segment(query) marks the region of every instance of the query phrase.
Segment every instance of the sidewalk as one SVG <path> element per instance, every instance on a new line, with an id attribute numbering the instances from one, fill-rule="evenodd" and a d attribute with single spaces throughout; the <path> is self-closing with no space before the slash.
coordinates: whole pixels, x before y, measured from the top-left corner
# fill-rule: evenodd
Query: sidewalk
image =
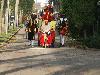
<path id="1" fill-rule="evenodd" d="M 43 48 L 37 47 L 33 48 L 29 46 L 28 47 L 28 43 L 27 39 L 24 39 L 25 35 L 25 32 L 23 27 L 18 33 L 16 36 L 17 41 L 16 39 L 15 43 L 11 43 L 9 44 L 4 48 L 3 49 L 4 51 L 0 53 L 0 75 L 100 75 L 100 51 L 83 50 L 79 49 L 65 47 L 59 48 Z"/>
<path id="2" fill-rule="evenodd" d="M 54 67 L 56 68 L 52 67 L 48 68 L 44 61 L 46 58 L 46 61 L 50 61 L 47 59 L 51 59 L 49 60 L 54 59 L 54 60 L 57 59 L 53 56 L 52 55 L 53 52 L 56 52 L 56 50 L 57 49 L 46 48 L 48 49 L 38 47 L 32 48 L 29 46 L 28 47 L 28 42 L 26 38 L 25 40 L 25 32 L 24 30 L 26 29 L 22 28 L 17 34 L 16 37 L 16 41 L 13 43 L 8 44 L 4 49 L 5 50 L 1 53 L 0 54 L 0 75 L 34 75 L 32 74 L 37 75 L 45 75 L 50 73 L 51 72 L 56 71 L 60 69 L 59 67 Z M 57 50 L 58 51 L 60 51 L 60 49 Z M 47 57 L 44 56 L 46 55 Z M 46 51 L 47 50 L 49 51 Z M 35 57 L 37 58 L 34 58 Z"/>

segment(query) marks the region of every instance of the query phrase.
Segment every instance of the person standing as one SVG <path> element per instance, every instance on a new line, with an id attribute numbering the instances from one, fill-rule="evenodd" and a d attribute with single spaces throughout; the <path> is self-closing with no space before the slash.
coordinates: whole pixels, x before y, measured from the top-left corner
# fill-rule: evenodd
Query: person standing
<path id="1" fill-rule="evenodd" d="M 35 36 L 34 38 L 35 35 L 35 25 L 32 21 L 32 19 L 30 19 L 28 25 L 28 39 L 30 44 L 28 45 L 31 45 L 33 48 L 34 45 Z"/>
<path id="2" fill-rule="evenodd" d="M 67 21 L 63 21 L 61 26 L 60 29 L 60 42 L 61 46 L 65 46 L 65 37 L 68 32 L 68 25 Z"/>
<path id="3" fill-rule="evenodd" d="M 29 21 L 27 20 L 26 19 L 24 23 L 26 35 L 26 40 L 28 37 L 28 25 Z"/>

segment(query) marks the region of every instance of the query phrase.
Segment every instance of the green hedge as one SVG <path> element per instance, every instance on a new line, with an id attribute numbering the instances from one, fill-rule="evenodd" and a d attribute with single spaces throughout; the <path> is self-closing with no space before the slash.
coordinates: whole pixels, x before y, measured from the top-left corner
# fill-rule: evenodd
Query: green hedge
<path id="1" fill-rule="evenodd" d="M 88 38 L 84 41 L 85 45 L 89 47 L 90 48 L 95 48 L 100 49 L 100 35 L 96 35 L 95 37 L 90 37 Z"/>

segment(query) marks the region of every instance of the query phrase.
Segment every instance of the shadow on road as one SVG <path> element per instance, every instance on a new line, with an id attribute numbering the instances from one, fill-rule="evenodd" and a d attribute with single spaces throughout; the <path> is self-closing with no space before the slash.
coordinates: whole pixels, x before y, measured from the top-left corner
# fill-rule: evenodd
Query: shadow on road
<path id="1" fill-rule="evenodd" d="M 10 59 L 6 60 L 2 60 L 1 59 L 0 64 L 10 63 L 17 64 L 23 64 L 18 67 L 10 70 L 9 70 L 1 72 L 0 75 L 5 75 L 7 74 L 16 72 L 22 70 L 33 68 L 41 67 L 50 68 L 48 67 L 62 66 L 62 70 L 58 71 L 48 74 L 49 75 L 86 75 L 83 73 L 88 72 L 90 72 L 92 70 L 99 70 L 100 72 L 100 56 L 94 57 L 96 56 L 90 56 L 93 54 L 89 54 L 86 52 L 82 52 L 83 54 L 80 53 L 78 54 L 75 53 L 70 50 L 67 50 L 67 53 L 66 50 L 61 50 L 63 51 L 59 51 L 51 53 L 45 54 L 35 55 L 29 56 L 18 58 Z M 54 56 L 54 58 L 49 58 L 49 56 Z"/>

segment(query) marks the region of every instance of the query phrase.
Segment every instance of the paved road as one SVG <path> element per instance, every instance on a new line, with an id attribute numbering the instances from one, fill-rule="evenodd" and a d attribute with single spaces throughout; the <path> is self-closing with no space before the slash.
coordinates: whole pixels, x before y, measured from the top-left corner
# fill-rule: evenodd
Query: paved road
<path id="1" fill-rule="evenodd" d="M 37 47 L 33 48 L 29 46 L 28 45 L 28 41 L 26 39 L 22 39 L 26 36 L 25 35 L 24 29 L 21 29 L 16 36 L 16 40 L 17 39 L 15 43 L 11 43 L 9 44 L 4 48 L 3 48 L 1 53 L 0 54 L 0 75 L 100 75 L 100 51 L 98 50 L 84 50 L 72 48 L 65 47 L 59 48 L 43 48 Z"/>

